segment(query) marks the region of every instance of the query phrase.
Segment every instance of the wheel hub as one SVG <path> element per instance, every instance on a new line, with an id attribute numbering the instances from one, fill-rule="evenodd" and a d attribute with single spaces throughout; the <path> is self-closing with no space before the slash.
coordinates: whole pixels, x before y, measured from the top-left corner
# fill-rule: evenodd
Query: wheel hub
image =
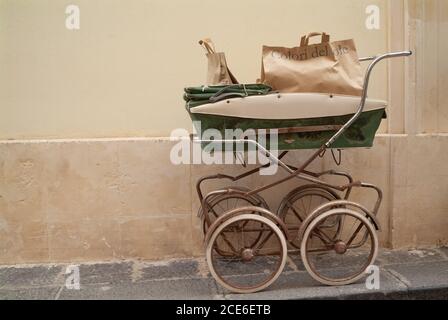
<path id="1" fill-rule="evenodd" d="M 342 241 L 337 241 L 334 246 L 335 253 L 342 254 L 346 253 L 347 249 L 347 245 Z"/>
<path id="2" fill-rule="evenodd" d="M 249 248 L 247 248 L 243 250 L 241 255 L 243 260 L 243 261 L 247 262 L 252 260 L 254 256 L 253 250 Z"/>

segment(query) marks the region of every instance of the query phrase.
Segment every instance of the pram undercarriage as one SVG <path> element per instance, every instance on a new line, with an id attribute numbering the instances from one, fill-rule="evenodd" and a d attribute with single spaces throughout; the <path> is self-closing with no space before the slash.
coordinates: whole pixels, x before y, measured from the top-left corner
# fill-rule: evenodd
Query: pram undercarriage
<path id="1" fill-rule="evenodd" d="M 254 189 L 238 186 L 224 187 L 204 195 L 203 184 L 208 181 L 229 181 L 234 184 L 258 172 L 269 164 L 255 168 L 236 176 L 218 174 L 202 177 L 197 183 L 197 191 L 201 205 L 199 212 L 204 236 L 207 263 L 211 273 L 219 284 L 231 291 L 241 293 L 250 293 L 265 289 L 277 279 L 285 266 L 288 254 L 300 254 L 304 267 L 315 280 L 327 285 L 343 285 L 355 282 L 362 278 L 369 267 L 375 261 L 378 250 L 377 232 L 380 228 L 377 218 L 382 199 L 381 189 L 371 184 L 355 181 L 349 173 L 332 170 L 321 172 L 312 172 L 307 169 L 310 164 L 329 149 L 335 148 L 335 143 L 359 118 L 363 113 L 367 98 L 367 93 L 371 71 L 378 62 L 387 58 L 409 56 L 412 52 L 397 52 L 359 60 L 364 61 L 372 61 L 368 68 L 365 76 L 363 93 L 357 110 L 344 124 L 325 129 L 332 135 L 308 159 L 298 166 L 287 164 L 283 160 L 289 151 L 285 151 L 276 157 L 256 141 L 249 139 L 217 140 L 193 140 L 199 143 L 222 143 L 253 144 L 274 163 L 287 172 L 287 176 Z M 283 198 L 276 212 L 272 212 L 260 193 L 292 179 L 298 179 L 309 183 L 294 189 Z M 375 204 L 371 209 L 350 200 L 350 196 L 354 188 L 371 190 L 376 196 Z M 322 178 L 329 177 L 340 177 L 341 184 L 329 183 Z M 298 132 L 309 130 L 316 130 L 316 126 L 288 128 Z"/>

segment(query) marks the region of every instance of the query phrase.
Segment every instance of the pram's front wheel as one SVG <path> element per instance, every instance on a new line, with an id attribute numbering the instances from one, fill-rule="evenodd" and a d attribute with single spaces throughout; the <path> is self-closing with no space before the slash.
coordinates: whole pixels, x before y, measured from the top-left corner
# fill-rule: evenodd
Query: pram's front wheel
<path id="1" fill-rule="evenodd" d="M 210 272 L 217 282 L 226 289 L 236 293 L 251 293 L 263 290 L 272 284 L 278 277 L 284 268 L 287 257 L 287 243 L 284 235 L 278 226 L 271 220 L 256 213 L 256 208 L 242 208 L 241 213 L 226 220 L 216 229 L 210 237 L 206 249 L 206 257 Z M 228 252 L 233 252 L 233 254 L 224 256 L 219 253 L 224 249 Z"/>
<path id="2" fill-rule="evenodd" d="M 371 222 L 364 214 L 345 208 L 336 208 L 328 211 L 318 216 L 310 222 L 303 235 L 301 246 L 301 257 L 306 269 L 315 280 L 327 285 L 345 285 L 353 283 L 357 281 L 363 277 L 368 267 L 373 264 L 376 258 L 378 250 L 378 240 L 375 228 Z M 327 221 L 339 221 L 338 233 L 324 227 L 329 222 Z"/>

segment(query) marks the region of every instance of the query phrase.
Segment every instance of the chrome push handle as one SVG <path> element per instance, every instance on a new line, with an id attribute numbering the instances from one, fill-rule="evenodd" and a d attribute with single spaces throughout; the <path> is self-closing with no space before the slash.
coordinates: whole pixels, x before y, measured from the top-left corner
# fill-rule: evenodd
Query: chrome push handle
<path id="1" fill-rule="evenodd" d="M 412 55 L 412 51 L 400 51 L 402 52 L 397 52 L 389 53 L 382 55 L 385 56 L 385 55 L 388 56 L 384 58 L 400 57 L 404 56 L 408 56 Z M 380 56 L 371 56 L 369 57 L 364 57 L 359 59 L 360 62 L 369 61 L 374 60 Z"/>
<path id="2" fill-rule="evenodd" d="M 367 96 L 368 89 L 370 78 L 371 73 L 376 64 L 382 60 L 390 58 L 403 57 L 412 55 L 412 51 L 402 51 L 400 52 L 396 52 L 388 53 L 376 56 L 362 58 L 358 61 L 372 61 L 368 67 L 365 75 L 363 87 L 363 91 L 361 97 L 361 101 L 357 111 L 353 117 L 346 123 L 342 127 L 336 134 L 331 137 L 325 145 L 325 147 L 330 148 L 333 143 L 356 121 L 363 112 Z"/>

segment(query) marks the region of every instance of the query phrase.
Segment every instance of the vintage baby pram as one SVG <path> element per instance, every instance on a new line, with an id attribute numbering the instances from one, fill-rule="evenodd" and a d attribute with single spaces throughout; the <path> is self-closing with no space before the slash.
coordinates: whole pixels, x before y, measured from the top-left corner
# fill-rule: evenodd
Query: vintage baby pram
<path id="1" fill-rule="evenodd" d="M 406 51 L 365 58 L 359 61 L 372 61 L 366 71 L 362 97 L 302 93 L 292 94 L 266 94 L 264 86 L 238 87 L 240 91 L 227 92 L 221 88 L 202 89 L 203 98 L 198 98 L 196 88 L 186 89 L 186 94 L 197 97 L 187 104 L 187 109 L 192 119 L 201 123 L 200 132 L 211 128 L 223 131 L 232 128 L 278 129 L 278 149 L 283 151 L 277 158 L 254 139 L 210 140 L 193 139 L 203 144 L 211 143 L 255 145 L 274 163 L 287 172 L 287 176 L 252 190 L 240 186 L 224 187 L 204 195 L 202 189 L 203 182 L 219 180 L 236 182 L 260 171 L 263 165 L 237 176 L 218 174 L 202 177 L 197 183 L 197 190 L 201 205 L 199 212 L 205 241 L 207 263 L 211 273 L 218 283 L 232 292 L 243 293 L 257 292 L 270 286 L 279 276 L 285 266 L 288 254 L 300 254 L 305 268 L 314 279 L 326 285 L 343 285 L 353 283 L 362 278 L 368 268 L 376 259 L 378 248 L 377 232 L 380 228 L 377 215 L 382 199 L 382 191 L 374 185 L 354 180 L 348 173 L 333 170 L 317 173 L 306 170 L 309 165 L 327 150 L 360 147 L 371 147 L 376 132 L 385 113 L 386 102 L 366 99 L 371 71 L 379 61 L 387 58 L 409 56 L 412 52 Z M 259 193 L 295 178 L 310 183 L 297 187 L 285 196 L 276 212 L 272 211 Z M 372 210 L 349 200 L 353 187 L 374 191 L 378 198 Z M 316 149 L 305 162 L 296 167 L 282 161 L 288 150 Z M 335 176 L 348 181 L 344 184 L 335 185 L 320 179 L 326 176 Z"/>

